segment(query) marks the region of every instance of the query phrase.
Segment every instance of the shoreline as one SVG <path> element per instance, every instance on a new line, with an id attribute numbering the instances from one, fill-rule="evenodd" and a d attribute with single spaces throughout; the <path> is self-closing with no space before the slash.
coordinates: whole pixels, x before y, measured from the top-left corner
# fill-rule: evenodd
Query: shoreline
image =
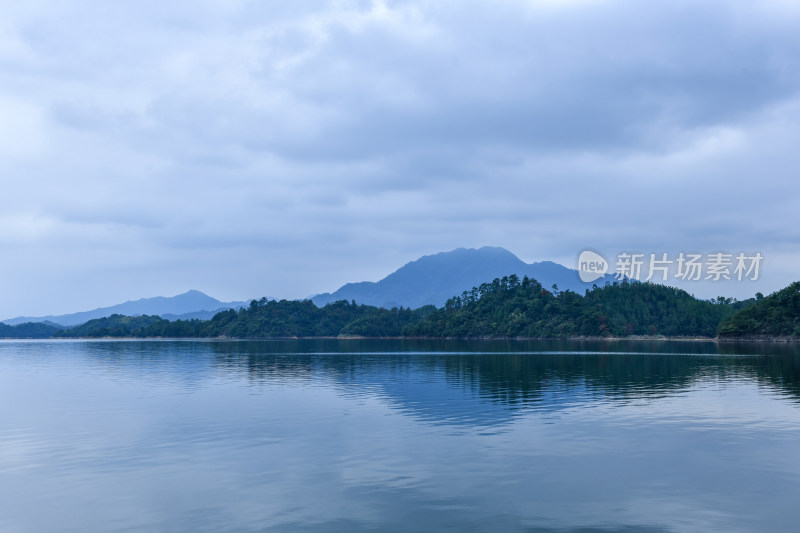
<path id="1" fill-rule="evenodd" d="M 392 340 L 431 341 L 436 340 L 455 341 L 574 341 L 607 342 L 710 342 L 720 344 L 757 343 L 766 343 L 787 344 L 800 343 L 800 337 L 784 336 L 768 336 L 764 335 L 741 337 L 677 337 L 655 336 L 631 336 L 625 337 L 593 336 L 545 337 L 503 337 L 483 336 L 451 337 L 424 337 L 392 336 L 382 337 L 347 335 L 337 336 L 299 336 L 277 337 L 117 337 L 61 337 L 39 338 L 5 337 L 0 340 L 31 341 L 105 340 L 130 341 L 156 340 L 173 341 L 177 340 L 192 341 L 248 341 L 259 340 L 263 341 L 276 340 Z"/>

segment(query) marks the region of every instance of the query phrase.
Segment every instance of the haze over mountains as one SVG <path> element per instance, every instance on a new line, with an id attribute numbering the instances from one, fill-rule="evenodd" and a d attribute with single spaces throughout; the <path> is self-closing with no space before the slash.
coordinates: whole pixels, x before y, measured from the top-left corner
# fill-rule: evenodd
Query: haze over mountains
<path id="1" fill-rule="evenodd" d="M 354 300 L 358 303 L 387 308 L 397 307 L 416 308 L 429 304 L 442 307 L 448 299 L 483 283 L 512 274 L 534 278 L 548 289 L 555 283 L 560 290 L 571 290 L 582 294 L 594 284 L 581 281 L 577 271 L 549 261 L 526 263 L 504 248 L 487 246 L 477 249 L 458 248 L 452 251 L 425 256 L 407 264 L 378 282 L 348 283 L 334 292 L 315 295 L 311 299 L 318 307 L 339 300 Z M 613 281 L 613 275 L 607 275 L 593 283 L 601 286 L 607 281 Z"/>
<path id="2" fill-rule="evenodd" d="M 248 302 L 223 302 L 196 290 L 191 290 L 185 293 L 172 297 L 159 297 L 145 298 L 99 309 L 62 315 L 37 317 L 18 317 L 2 321 L 8 325 L 15 325 L 30 322 L 43 322 L 63 326 L 73 326 L 82 324 L 92 319 L 106 317 L 116 314 L 131 316 L 148 315 L 157 315 L 169 320 L 198 318 L 203 319 L 209 319 L 219 311 L 248 305 Z"/>

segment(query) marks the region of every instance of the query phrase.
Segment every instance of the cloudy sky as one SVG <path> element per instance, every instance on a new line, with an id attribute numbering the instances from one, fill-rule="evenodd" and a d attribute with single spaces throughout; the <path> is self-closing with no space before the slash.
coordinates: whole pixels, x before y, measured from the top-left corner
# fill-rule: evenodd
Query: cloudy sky
<path id="1" fill-rule="evenodd" d="M 586 246 L 602 252 L 759 251 L 764 255 L 760 282 L 695 290 L 742 297 L 775 290 L 800 277 L 800 4 L 791 0 L 618 1 L 614 0 L 263 1 L 211 0 L 137 2 L 0 0 L 0 318 L 74 311 L 196 288 L 223 300 L 270 296 L 296 298 L 334 289 L 348 281 L 376 280 L 418 256 L 461 247 L 504 246 L 526 261 L 554 260 L 573 267 L 577 253 Z"/>

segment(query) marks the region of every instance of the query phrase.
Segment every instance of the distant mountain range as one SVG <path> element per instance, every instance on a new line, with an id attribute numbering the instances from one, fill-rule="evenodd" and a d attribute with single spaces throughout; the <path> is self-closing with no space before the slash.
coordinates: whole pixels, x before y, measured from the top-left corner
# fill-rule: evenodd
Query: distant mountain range
<path id="1" fill-rule="evenodd" d="M 450 298 L 483 283 L 512 274 L 534 278 L 548 289 L 555 284 L 561 290 L 571 290 L 582 294 L 594 284 L 581 282 L 577 271 L 550 261 L 526 263 L 504 248 L 487 246 L 477 249 L 460 248 L 450 251 L 422 257 L 405 265 L 378 282 L 348 283 L 332 293 L 319 294 L 310 298 L 318 307 L 341 299 L 390 309 L 394 307 L 417 308 L 430 304 L 440 307 Z M 68 314 L 36 317 L 21 316 L 1 321 L 10 326 L 28 323 L 43 323 L 59 327 L 72 327 L 97 318 L 102 318 L 117 314 L 129 316 L 156 315 L 168 320 L 210 319 L 219 311 L 247 306 L 250 302 L 222 302 L 195 289 L 176 296 L 145 298 L 108 307 Z M 593 283 L 599 285 L 613 280 L 613 276 L 607 275 Z"/>
<path id="2" fill-rule="evenodd" d="M 348 283 L 334 292 L 315 295 L 311 299 L 316 305 L 321 306 L 334 301 L 344 300 L 387 308 L 397 307 L 416 308 L 429 304 L 441 307 L 448 299 L 483 283 L 512 274 L 534 278 L 548 289 L 555 284 L 562 290 L 571 290 L 582 294 L 594 284 L 601 286 L 607 281 L 614 281 L 611 274 L 592 283 L 581 282 L 577 271 L 550 261 L 526 263 L 504 248 L 487 246 L 477 249 L 459 248 L 455 250 L 426 256 L 407 264 L 378 282 Z"/>
<path id="3" fill-rule="evenodd" d="M 60 326 L 73 326 L 82 324 L 93 319 L 107 317 L 113 314 L 119 314 L 128 316 L 151 315 L 157 315 L 169 320 L 186 319 L 209 319 L 219 311 L 247 306 L 250 302 L 223 302 L 196 290 L 191 290 L 185 293 L 172 297 L 159 297 L 145 298 L 108 307 L 87 311 L 55 316 L 51 315 L 40 317 L 18 317 L 1 321 L 10 326 L 31 322 L 37 322 Z"/>

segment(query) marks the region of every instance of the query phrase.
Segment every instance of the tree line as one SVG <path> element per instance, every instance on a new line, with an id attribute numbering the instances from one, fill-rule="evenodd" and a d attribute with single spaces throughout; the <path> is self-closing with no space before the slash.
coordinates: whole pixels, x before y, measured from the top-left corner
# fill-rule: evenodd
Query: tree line
<path id="1" fill-rule="evenodd" d="M 800 338 L 800 281 L 770 296 L 740 301 L 722 297 L 706 300 L 698 299 L 682 290 L 658 284 L 626 280 L 592 288 L 581 295 L 571 291 L 559 291 L 557 285 L 547 289 L 534 279 L 510 275 L 482 284 L 448 300 L 442 308 L 427 306 L 417 309 L 396 308 L 386 309 L 344 301 L 318 307 L 308 300 L 298 301 L 253 300 L 248 307 L 219 312 L 210 320 L 167 320 L 157 316 L 132 317 L 117 315 L 91 320 L 79 326 L 63 329 L 44 324 L 0 325 L 0 337 L 61 338 L 109 337 L 238 338 L 276 338 L 358 336 L 371 337 L 498 338 L 521 337 L 537 338 L 654 336 L 739 338 L 755 336 L 776 336 Z"/>

